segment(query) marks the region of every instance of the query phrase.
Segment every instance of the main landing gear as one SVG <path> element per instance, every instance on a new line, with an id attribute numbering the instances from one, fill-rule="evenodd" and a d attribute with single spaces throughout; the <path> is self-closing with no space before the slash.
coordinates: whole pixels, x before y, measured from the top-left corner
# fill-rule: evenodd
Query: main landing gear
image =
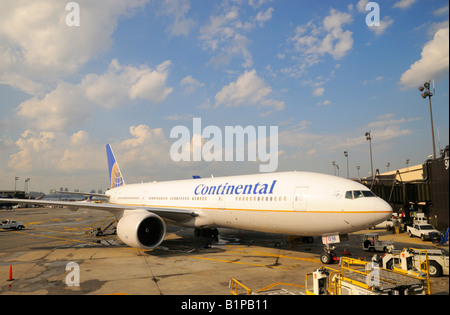
<path id="1" fill-rule="evenodd" d="M 201 237 L 218 239 L 219 232 L 218 231 L 216 228 L 195 228 L 194 233 L 195 236 L 197 237 Z"/>

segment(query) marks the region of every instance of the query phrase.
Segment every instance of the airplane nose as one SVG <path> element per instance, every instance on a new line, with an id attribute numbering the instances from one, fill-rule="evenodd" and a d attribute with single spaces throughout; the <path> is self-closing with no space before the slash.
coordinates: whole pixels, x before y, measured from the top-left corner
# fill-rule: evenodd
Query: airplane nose
<path id="1" fill-rule="evenodd" d="M 393 210 L 391 206 L 385 201 L 382 199 L 377 197 L 375 201 L 374 200 L 374 205 L 373 207 L 375 219 L 380 222 L 382 222 L 388 219 L 392 216 Z"/>

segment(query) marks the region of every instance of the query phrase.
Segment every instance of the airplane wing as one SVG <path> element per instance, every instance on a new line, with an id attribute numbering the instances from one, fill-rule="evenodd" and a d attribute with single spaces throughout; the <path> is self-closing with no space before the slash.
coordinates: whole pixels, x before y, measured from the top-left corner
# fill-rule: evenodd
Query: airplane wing
<path id="1" fill-rule="evenodd" d="M 59 191 L 55 191 L 56 194 L 74 195 L 86 196 L 86 197 L 90 196 L 97 197 L 106 197 L 106 195 L 104 194 L 91 193 L 77 192 L 69 192 Z"/>
<path id="2" fill-rule="evenodd" d="M 7 203 L 30 204 L 38 205 L 61 206 L 73 211 L 83 209 L 110 211 L 112 214 L 116 215 L 125 210 L 145 210 L 159 215 L 161 218 L 177 222 L 187 221 L 193 217 L 199 216 L 199 212 L 190 209 L 178 208 L 172 208 L 156 207 L 142 206 L 120 205 L 105 203 L 98 203 L 81 201 L 81 202 L 58 201 L 46 200 L 22 199 L 14 199 L 0 198 L 0 203 Z"/>

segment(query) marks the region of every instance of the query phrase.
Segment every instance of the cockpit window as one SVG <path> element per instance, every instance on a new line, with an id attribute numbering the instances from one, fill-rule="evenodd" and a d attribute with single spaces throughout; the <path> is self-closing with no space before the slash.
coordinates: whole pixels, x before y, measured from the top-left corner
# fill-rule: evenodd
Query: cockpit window
<path id="1" fill-rule="evenodd" d="M 348 199 L 353 199 L 353 195 L 352 191 L 347 191 L 345 195 L 345 198 Z"/>
<path id="2" fill-rule="evenodd" d="M 363 195 L 361 191 L 355 191 L 353 192 L 354 196 L 354 200 L 355 199 L 362 197 L 363 197 Z"/>
<path id="3" fill-rule="evenodd" d="M 362 191 L 362 192 L 364 196 L 365 197 L 376 197 L 376 195 L 371 191 Z"/>
<path id="4" fill-rule="evenodd" d="M 376 196 L 373 192 L 369 190 L 365 191 L 361 191 L 357 190 L 355 191 L 347 191 L 345 195 L 345 198 L 348 199 L 356 199 L 364 197 L 376 197 Z"/>

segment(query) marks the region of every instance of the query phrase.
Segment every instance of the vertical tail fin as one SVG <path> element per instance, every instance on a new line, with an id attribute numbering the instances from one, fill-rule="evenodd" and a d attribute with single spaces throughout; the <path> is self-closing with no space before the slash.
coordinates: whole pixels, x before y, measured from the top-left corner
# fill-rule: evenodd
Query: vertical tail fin
<path id="1" fill-rule="evenodd" d="M 107 144 L 106 147 L 107 158 L 108 162 L 108 166 L 110 177 L 110 188 L 113 188 L 125 185 L 125 183 L 121 172 L 118 164 L 116 160 L 110 144 Z"/>

